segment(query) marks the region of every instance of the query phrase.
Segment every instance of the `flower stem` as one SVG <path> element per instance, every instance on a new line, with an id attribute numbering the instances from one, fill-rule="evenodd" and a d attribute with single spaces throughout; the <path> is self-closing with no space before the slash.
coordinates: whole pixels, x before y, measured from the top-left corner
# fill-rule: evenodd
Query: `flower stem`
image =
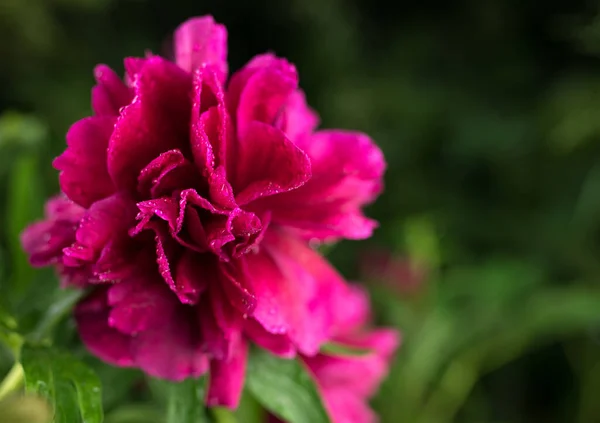
<path id="1" fill-rule="evenodd" d="M 15 362 L 15 363 L 9 372 L 4 379 L 0 384 L 0 400 L 2 399 L 12 392 L 17 390 L 21 387 L 24 382 L 24 371 L 22 366 L 19 362 Z"/>

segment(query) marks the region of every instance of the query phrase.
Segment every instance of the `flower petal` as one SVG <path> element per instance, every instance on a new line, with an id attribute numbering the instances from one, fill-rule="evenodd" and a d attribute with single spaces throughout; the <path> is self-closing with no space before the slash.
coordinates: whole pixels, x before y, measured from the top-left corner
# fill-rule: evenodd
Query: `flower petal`
<path id="1" fill-rule="evenodd" d="M 146 60 L 133 82 L 136 95 L 132 103 L 123 109 L 110 139 L 108 147 L 108 171 L 113 181 L 118 188 L 133 192 L 136 188 L 138 175 L 143 168 L 161 153 L 174 149 L 179 149 L 185 155 L 189 153 L 189 128 L 191 104 L 190 95 L 192 88 L 191 76 L 172 63 L 158 57 L 153 57 Z"/>
<path id="2" fill-rule="evenodd" d="M 224 26 L 215 22 L 212 16 L 203 16 L 189 19 L 178 27 L 174 35 L 175 59 L 177 65 L 188 72 L 192 72 L 199 67 L 206 64 L 214 65 L 218 69 L 221 80 L 225 79 L 228 71 L 227 58 L 227 32 Z"/>
<path id="3" fill-rule="evenodd" d="M 191 162 L 187 160 L 179 150 L 172 150 L 162 153 L 148 164 L 140 173 L 138 177 L 137 191 L 142 198 L 157 198 L 170 194 L 177 189 L 193 188 L 198 189 L 202 186 L 199 183 L 201 180 L 196 169 Z"/>
<path id="4" fill-rule="evenodd" d="M 228 360 L 211 360 L 209 386 L 206 402 L 207 406 L 222 406 L 232 409 L 236 409 L 240 401 L 246 369 L 248 349 L 245 341 L 240 335 L 232 348 L 233 354 Z"/>
<path id="5" fill-rule="evenodd" d="M 128 238 L 128 229 L 135 220 L 135 204 L 126 196 L 122 194 L 116 194 L 99 201 L 95 202 L 85 214 L 82 219 L 76 233 L 76 243 L 64 250 L 65 258 L 65 264 L 75 266 L 85 263 L 92 263 L 96 261 L 109 241 Z"/>
<path id="6" fill-rule="evenodd" d="M 174 283 L 175 287 L 175 291 L 181 302 L 187 304 L 195 304 L 199 301 L 200 296 L 208 287 L 210 283 L 216 283 L 216 280 L 211 280 L 212 274 L 206 270 L 211 265 L 206 262 L 206 258 L 189 250 L 186 250 L 176 265 Z"/>
<path id="7" fill-rule="evenodd" d="M 189 377 L 198 377 L 206 372 L 208 368 L 208 359 L 202 351 L 199 328 L 194 322 L 193 316 L 194 312 L 190 306 L 178 305 L 170 315 L 163 316 L 162 324 L 156 325 L 147 331 L 141 332 L 132 340 L 132 350 L 137 365 L 150 375 L 157 377 L 175 381 L 180 381 Z"/>
<path id="8" fill-rule="evenodd" d="M 368 401 L 350 390 L 342 388 L 336 389 L 324 389 L 323 395 L 326 408 L 333 422 L 338 423 L 378 423 L 377 415 L 369 408 Z"/>
<path id="9" fill-rule="evenodd" d="M 110 312 L 108 320 L 109 325 L 123 333 L 129 335 L 135 335 L 140 332 L 148 330 L 162 323 L 164 316 L 172 313 L 173 302 L 169 301 L 169 292 L 159 283 L 152 284 L 138 278 L 132 278 L 113 285 L 109 288 L 108 297 L 109 301 L 112 299 Z M 115 294 L 111 291 L 117 291 Z"/>
<path id="10" fill-rule="evenodd" d="M 131 90 L 123 82 L 115 72 L 106 65 L 98 65 L 94 70 L 94 74 L 97 84 L 92 90 L 92 107 L 96 116 L 118 116 L 120 109 L 128 104 L 131 100 L 133 96 Z"/>
<path id="11" fill-rule="evenodd" d="M 275 124 L 278 115 L 288 99 L 298 86 L 298 76 L 295 66 L 283 59 L 273 58 L 268 65 L 256 70 L 248 79 L 240 94 L 239 103 L 236 110 L 237 135 L 242 137 L 251 122 L 258 121 L 271 125 Z"/>
<path id="12" fill-rule="evenodd" d="M 115 123 L 115 118 L 111 116 L 103 117 L 89 117 L 76 122 L 69 130 L 66 137 L 67 143 L 67 149 L 53 161 L 53 166 L 60 171 L 59 180 L 61 190 L 72 200 L 83 207 L 88 208 L 93 203 L 112 194 L 115 190 L 113 183 L 107 171 L 107 148 Z"/>
<path id="13" fill-rule="evenodd" d="M 257 321 L 252 318 L 248 318 L 245 323 L 244 330 L 245 334 L 252 342 L 278 356 L 290 359 L 296 357 L 296 349 L 295 347 L 287 335 L 277 334 L 273 334 L 265 330 Z"/>
<path id="14" fill-rule="evenodd" d="M 311 164 L 307 156 L 290 141 L 277 128 L 258 122 L 251 122 L 247 130 L 234 149 L 235 154 L 228 163 L 234 163 L 236 167 L 227 173 L 232 183 L 238 204 L 243 205 L 259 198 L 296 189 L 311 178 Z"/>
<path id="15" fill-rule="evenodd" d="M 227 145 L 232 143 L 233 129 L 225 103 L 225 94 L 213 67 L 204 67 L 194 72 L 194 93 L 192 109 L 192 118 L 190 139 L 192 152 L 196 165 L 206 178 L 216 167 L 225 165 Z"/>
<path id="16" fill-rule="evenodd" d="M 335 303 L 341 291 L 347 287 L 342 277 L 319 255 L 301 240 L 292 235 L 279 230 L 269 229 L 262 244 L 271 258 L 271 269 L 264 265 L 250 274 L 260 276 L 261 287 L 255 287 L 258 302 L 254 316 L 267 331 L 274 332 L 268 325 L 275 316 L 281 315 L 288 324 L 287 333 L 303 354 L 311 356 L 317 353 L 322 343 L 329 339 L 336 322 L 336 314 Z M 252 257 L 261 257 L 260 253 Z"/>
<path id="17" fill-rule="evenodd" d="M 114 365 L 124 367 L 129 367 L 134 365 L 134 359 L 130 349 L 130 338 L 117 330 L 110 327 L 108 323 L 110 310 L 107 301 L 107 296 L 108 286 L 95 289 L 93 293 L 81 301 L 76 307 L 74 312 L 75 318 L 80 336 L 83 342 L 92 353 L 103 360 Z"/>
<path id="18" fill-rule="evenodd" d="M 298 144 L 312 135 L 319 122 L 319 115 L 307 105 L 304 92 L 298 89 L 289 96 L 277 121 L 276 126 L 281 129 L 292 142 Z"/>
<path id="19" fill-rule="evenodd" d="M 365 217 L 361 210 L 362 206 L 372 201 L 382 189 L 382 178 L 386 163 L 381 152 L 368 136 L 358 133 L 338 131 L 321 131 L 298 145 L 310 158 L 312 169 L 312 178 L 299 189 L 261 200 L 252 206 L 252 210 L 270 210 L 273 214 L 272 220 L 280 225 L 292 228 L 306 239 L 329 241 L 339 238 L 360 239 L 370 236 L 377 223 Z"/>

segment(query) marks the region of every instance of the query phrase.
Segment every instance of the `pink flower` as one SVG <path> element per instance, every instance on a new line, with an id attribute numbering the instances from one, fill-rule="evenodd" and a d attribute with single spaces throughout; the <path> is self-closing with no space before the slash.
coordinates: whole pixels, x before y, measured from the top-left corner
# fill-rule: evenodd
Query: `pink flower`
<path id="1" fill-rule="evenodd" d="M 236 407 L 243 383 L 248 340 L 283 357 L 314 356 L 335 328 L 335 300 L 346 284 L 328 263 L 308 247 L 308 240 L 359 239 L 368 237 L 377 224 L 363 215 L 360 208 L 378 195 L 385 164 L 381 152 L 366 135 L 352 131 L 316 131 L 317 116 L 306 104 L 294 65 L 271 54 L 259 55 L 231 77 L 227 85 L 226 29 L 207 16 L 186 21 L 175 33 L 175 63 L 157 56 L 125 59 L 125 77 L 123 81 L 109 68 L 100 64 L 95 71 L 97 84 L 92 91 L 93 116 L 77 121 L 67 133 L 67 150 L 54 161 L 63 195 L 49 201 L 46 220 L 31 226 L 23 233 L 23 245 L 34 265 L 57 265 L 65 283 L 95 288 L 76 308 L 75 314 L 81 338 L 95 355 L 114 365 L 139 367 L 152 376 L 177 380 L 211 371 L 207 403 Z"/>

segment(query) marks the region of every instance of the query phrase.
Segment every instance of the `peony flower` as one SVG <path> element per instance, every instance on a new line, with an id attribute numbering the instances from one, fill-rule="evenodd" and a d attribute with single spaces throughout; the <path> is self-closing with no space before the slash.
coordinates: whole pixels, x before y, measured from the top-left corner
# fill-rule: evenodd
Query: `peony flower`
<path id="1" fill-rule="evenodd" d="M 392 358 L 401 341 L 397 331 L 385 328 L 369 329 L 367 325 L 369 320 L 369 302 L 365 293 L 356 286 L 344 291 L 338 298 L 337 328 L 332 340 L 337 344 L 358 350 L 359 354 L 354 355 L 342 352 L 323 352 L 314 356 L 303 356 L 303 361 L 315 379 L 320 390 L 327 410 L 333 423 L 374 423 L 378 421 L 374 412 L 369 408 L 368 401 L 376 392 L 381 382 L 388 373 Z M 281 421 L 270 415 L 270 421 L 276 423 Z"/>
<path id="2" fill-rule="evenodd" d="M 91 92 L 94 115 L 76 122 L 67 133 L 67 148 L 55 161 L 62 194 L 48 202 L 45 220 L 28 227 L 21 239 L 33 265 L 56 265 L 63 284 L 89 288 L 91 293 L 76 307 L 75 317 L 82 340 L 93 354 L 114 365 L 137 367 L 154 376 L 178 381 L 210 372 L 209 405 L 237 406 L 243 384 L 248 342 L 252 342 L 282 357 L 314 356 L 336 328 L 334 301 L 348 287 L 334 269 L 310 247 L 308 241 L 324 242 L 342 238 L 357 239 L 368 238 L 377 224 L 363 215 L 361 209 L 381 192 L 384 158 L 368 136 L 357 132 L 315 130 L 319 118 L 306 104 L 294 65 L 271 54 L 257 56 L 228 80 L 226 29 L 206 16 L 187 21 L 175 31 L 174 62 L 155 55 L 126 59 L 124 80 L 104 64 L 95 68 L 96 85 Z"/>

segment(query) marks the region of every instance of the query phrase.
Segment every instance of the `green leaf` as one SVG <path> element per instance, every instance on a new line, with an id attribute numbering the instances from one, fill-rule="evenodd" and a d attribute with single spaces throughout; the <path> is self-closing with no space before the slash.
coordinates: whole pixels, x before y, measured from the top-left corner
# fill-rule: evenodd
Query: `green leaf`
<path id="1" fill-rule="evenodd" d="M 37 393 L 49 399 L 54 407 L 55 413 L 55 422 L 61 422 L 74 423 L 80 421 L 87 423 L 101 423 L 103 419 L 102 400 L 100 382 L 96 374 L 88 367 L 67 353 L 61 352 L 48 348 L 34 348 L 26 345 L 22 350 L 21 358 L 25 373 L 26 391 Z"/>
<path id="2" fill-rule="evenodd" d="M 266 411 L 256 399 L 251 394 L 248 389 L 244 389 L 240 403 L 234 413 L 238 423 L 263 423 L 267 421 Z"/>
<path id="3" fill-rule="evenodd" d="M 109 413 L 106 417 L 105 423 L 164 423 L 164 417 L 161 409 L 157 408 L 155 405 L 145 404 L 127 404 L 116 409 Z"/>
<path id="4" fill-rule="evenodd" d="M 188 379 L 179 383 L 163 382 L 168 386 L 167 393 L 168 397 L 167 408 L 167 423 L 210 423 L 204 404 L 204 400 L 206 389 L 206 376 L 198 379 Z"/>
<path id="5" fill-rule="evenodd" d="M 18 302 L 22 297 L 31 283 L 36 271 L 31 267 L 20 245 L 20 234 L 24 228 L 34 220 L 38 218 L 42 210 L 44 196 L 41 192 L 41 187 L 37 157 L 30 155 L 18 158 L 12 165 L 8 186 L 6 218 L 5 224 L 8 229 L 9 252 L 12 258 L 11 262 L 13 267 L 10 288 L 13 288 L 10 292 Z"/>
<path id="6" fill-rule="evenodd" d="M 38 343 L 48 336 L 55 325 L 63 319 L 66 315 L 70 313 L 74 305 L 80 300 L 84 293 L 82 290 L 61 290 L 57 292 L 57 297 L 47 310 L 44 316 L 40 321 L 38 325 L 32 333 L 28 335 L 28 339 L 33 343 Z"/>
<path id="7" fill-rule="evenodd" d="M 264 350 L 252 349 L 248 365 L 247 387 L 256 399 L 270 412 L 291 423 L 331 423 L 315 383 L 309 374 L 299 361 L 282 359 L 270 354 Z"/>

